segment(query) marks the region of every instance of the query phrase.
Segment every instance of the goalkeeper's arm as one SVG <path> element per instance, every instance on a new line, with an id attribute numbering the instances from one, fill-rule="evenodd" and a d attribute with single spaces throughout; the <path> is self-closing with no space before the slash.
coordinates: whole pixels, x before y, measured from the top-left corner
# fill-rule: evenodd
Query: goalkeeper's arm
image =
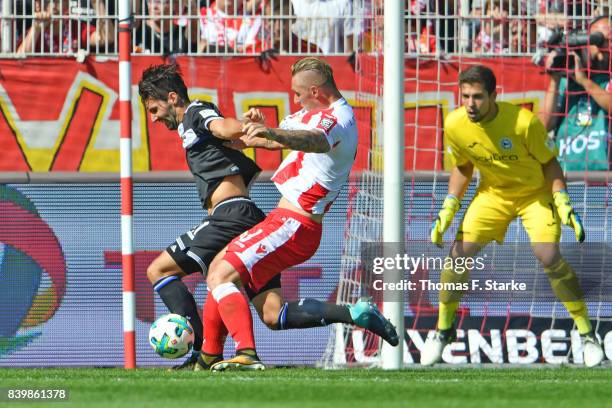
<path id="1" fill-rule="evenodd" d="M 561 168 L 556 158 L 554 158 L 542 165 L 544 175 L 552 189 L 554 203 L 558 214 L 563 224 L 571 226 L 574 230 L 577 241 L 582 242 L 585 240 L 585 231 L 581 220 L 579 216 L 574 210 L 567 192 L 565 179 Z"/>
<path id="2" fill-rule="evenodd" d="M 433 222 L 430 234 L 432 243 L 442 247 L 444 233 L 451 224 L 456 213 L 459 209 L 461 200 L 465 193 L 471 181 L 474 167 L 470 161 L 466 163 L 452 168 L 448 185 L 448 193 L 444 201 L 442 208 L 438 214 L 437 218 Z"/>

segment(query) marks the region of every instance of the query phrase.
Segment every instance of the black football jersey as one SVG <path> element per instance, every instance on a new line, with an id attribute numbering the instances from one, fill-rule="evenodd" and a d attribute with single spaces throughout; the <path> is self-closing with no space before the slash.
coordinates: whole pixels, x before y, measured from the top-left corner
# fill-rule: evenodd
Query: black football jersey
<path id="1" fill-rule="evenodd" d="M 214 120 L 224 118 L 217 107 L 211 103 L 199 101 L 193 101 L 186 109 L 182 122 L 177 129 L 186 150 L 186 155 L 188 166 L 195 179 L 202 205 L 206 209 L 206 203 L 225 176 L 241 174 L 247 187 L 254 180 L 261 170 L 256 163 L 241 152 L 224 146 L 224 140 L 214 137 L 208 125 Z"/>

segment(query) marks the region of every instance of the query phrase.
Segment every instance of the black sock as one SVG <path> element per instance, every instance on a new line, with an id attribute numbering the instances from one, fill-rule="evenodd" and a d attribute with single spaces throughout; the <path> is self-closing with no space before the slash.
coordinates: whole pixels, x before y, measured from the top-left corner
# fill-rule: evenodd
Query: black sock
<path id="1" fill-rule="evenodd" d="M 239 349 L 241 350 L 236 350 L 236 356 L 243 355 L 245 355 L 253 358 L 257 360 L 259 360 L 256 350 L 252 349 Z"/>
<path id="2" fill-rule="evenodd" d="M 321 327 L 334 323 L 345 323 L 349 324 L 353 323 L 348 307 L 344 305 L 339 305 L 314 299 L 307 298 L 299 301 L 288 302 L 284 304 L 280 311 L 277 325 L 278 329 L 283 330 L 297 328 Z"/>
<path id="3" fill-rule="evenodd" d="M 194 344 L 194 350 L 198 351 L 201 350 L 203 339 L 203 324 L 198 313 L 198 308 L 193 296 L 189 291 L 185 284 L 176 276 L 170 276 L 161 279 L 153 286 L 171 313 L 179 314 L 187 318 L 190 322 L 194 330 L 195 337 Z"/>
<path id="4" fill-rule="evenodd" d="M 223 356 L 221 355 L 211 355 L 201 352 L 199 353 L 198 354 L 198 364 L 203 368 L 208 369 L 214 364 L 218 362 L 223 360 Z"/>

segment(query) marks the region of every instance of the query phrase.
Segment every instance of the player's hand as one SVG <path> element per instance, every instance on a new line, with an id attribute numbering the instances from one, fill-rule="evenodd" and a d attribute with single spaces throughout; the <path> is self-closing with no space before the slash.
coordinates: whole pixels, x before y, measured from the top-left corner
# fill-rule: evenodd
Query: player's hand
<path id="1" fill-rule="evenodd" d="M 564 189 L 553 193 L 553 200 L 562 223 L 566 225 L 571 226 L 574 230 L 577 242 L 583 242 L 586 237 L 584 227 L 580 217 L 574 210 L 571 204 L 569 195 Z"/>
<path id="2" fill-rule="evenodd" d="M 248 121 L 264 124 L 265 120 L 265 115 L 258 109 L 254 108 L 250 108 L 249 111 L 245 112 L 242 116 Z"/>
<path id="3" fill-rule="evenodd" d="M 237 139 L 225 142 L 224 145 L 227 147 L 237 150 L 242 150 L 246 148 L 255 147 L 261 147 L 266 148 L 271 143 L 269 140 L 262 137 L 249 137 L 245 135 Z"/>
<path id="4" fill-rule="evenodd" d="M 453 195 L 449 194 L 445 199 L 441 209 L 437 217 L 432 224 L 430 235 L 432 243 L 440 247 L 443 245 L 443 236 L 445 232 L 451 224 L 456 212 L 460 209 L 461 205 L 459 199 Z"/>
<path id="5" fill-rule="evenodd" d="M 235 150 L 242 150 L 248 147 L 243 139 L 247 137 L 243 136 L 237 139 L 231 140 L 230 140 L 224 143 L 224 146 L 228 147 Z"/>
<path id="6" fill-rule="evenodd" d="M 264 124 L 255 122 L 246 122 L 243 127 L 242 130 L 246 137 L 245 142 L 249 145 L 251 139 L 258 138 L 262 138 L 269 139 L 270 135 L 270 131 Z"/>

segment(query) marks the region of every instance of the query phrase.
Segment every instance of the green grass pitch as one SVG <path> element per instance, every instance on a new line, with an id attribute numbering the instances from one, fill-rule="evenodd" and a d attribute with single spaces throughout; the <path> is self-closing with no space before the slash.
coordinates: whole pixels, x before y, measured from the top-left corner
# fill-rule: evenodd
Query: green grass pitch
<path id="1" fill-rule="evenodd" d="M 169 372 L 159 369 L 141 369 L 129 371 L 118 369 L 0 369 L 0 387 L 4 395 L 0 396 L 0 406 L 29 407 L 82 407 L 86 408 L 139 407 L 236 407 L 253 408 L 276 407 L 288 408 L 321 407 L 496 407 L 596 407 L 612 405 L 612 370 L 603 368 L 591 369 L 564 367 L 551 368 L 444 368 L 391 371 L 357 369 L 330 371 L 309 368 L 271 369 L 264 372 L 209 373 L 205 372 Z M 69 393 L 68 402 L 30 402 L 6 403 L 7 387 L 40 389 L 65 388 Z"/>

